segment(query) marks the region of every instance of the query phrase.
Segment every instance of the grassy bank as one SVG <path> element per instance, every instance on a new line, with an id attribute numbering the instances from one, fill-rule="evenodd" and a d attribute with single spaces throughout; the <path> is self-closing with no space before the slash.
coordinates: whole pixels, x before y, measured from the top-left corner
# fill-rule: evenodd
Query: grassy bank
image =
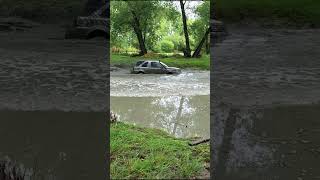
<path id="1" fill-rule="evenodd" d="M 271 23 L 280 25 L 295 26 L 301 26 L 320 27 L 320 1 L 312 0 L 251 0 L 218 0 L 215 4 L 215 9 L 217 17 L 226 21 L 237 22 L 243 20 L 255 20 L 262 23 Z"/>
<path id="2" fill-rule="evenodd" d="M 202 58 L 193 58 L 175 57 L 158 58 L 148 57 L 133 57 L 125 55 L 123 55 L 111 54 L 111 63 L 110 61 L 111 66 L 113 66 L 125 68 L 132 67 L 132 66 L 136 61 L 141 60 L 159 60 L 169 66 L 177 67 L 182 68 L 198 69 L 203 70 L 210 70 L 210 56 L 206 55 L 201 57 Z"/>
<path id="3" fill-rule="evenodd" d="M 192 147 L 188 145 L 189 140 L 181 139 L 177 139 L 170 136 L 166 133 L 160 130 L 145 128 L 141 128 L 131 125 L 120 123 L 111 124 L 111 175 L 112 179 L 130 178 L 133 179 L 145 178 L 146 179 L 163 178 L 165 179 L 190 178 L 199 176 L 204 170 L 204 164 L 210 161 L 209 145 L 205 144 Z"/>

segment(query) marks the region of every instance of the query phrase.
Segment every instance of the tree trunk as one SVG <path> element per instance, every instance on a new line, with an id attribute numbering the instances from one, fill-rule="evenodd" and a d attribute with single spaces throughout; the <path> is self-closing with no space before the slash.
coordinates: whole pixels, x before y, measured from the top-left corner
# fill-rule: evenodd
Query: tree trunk
<path id="1" fill-rule="evenodd" d="M 203 45 L 206 40 L 207 38 L 208 40 L 208 36 L 210 32 L 211 28 L 209 27 L 206 32 L 202 39 L 198 45 L 195 51 L 192 56 L 193 57 L 199 57 L 200 55 L 201 50 Z"/>
<path id="2" fill-rule="evenodd" d="M 187 18 L 185 13 L 185 9 L 184 5 L 183 0 L 180 0 L 181 11 L 182 13 L 183 26 L 185 38 L 185 42 L 186 46 L 184 52 L 184 56 L 187 57 L 191 57 L 191 52 L 189 40 L 189 36 L 187 26 Z"/>
<path id="3" fill-rule="evenodd" d="M 137 17 L 135 12 L 133 11 L 135 10 L 131 10 L 131 14 L 132 12 L 134 23 L 133 21 L 132 25 L 134 29 L 134 31 L 137 37 L 139 44 L 140 51 L 139 55 L 141 55 L 141 56 L 145 54 L 147 54 L 147 50 L 145 44 L 145 37 L 143 37 L 143 35 L 140 25 L 139 19 Z"/>

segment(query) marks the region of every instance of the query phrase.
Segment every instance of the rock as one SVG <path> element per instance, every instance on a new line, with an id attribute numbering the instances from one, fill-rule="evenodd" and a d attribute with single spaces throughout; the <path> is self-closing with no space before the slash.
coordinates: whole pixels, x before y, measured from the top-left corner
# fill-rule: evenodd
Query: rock
<path id="1" fill-rule="evenodd" d="M 111 123 L 119 121 L 118 120 L 119 116 L 116 114 L 110 111 L 110 119 Z"/>

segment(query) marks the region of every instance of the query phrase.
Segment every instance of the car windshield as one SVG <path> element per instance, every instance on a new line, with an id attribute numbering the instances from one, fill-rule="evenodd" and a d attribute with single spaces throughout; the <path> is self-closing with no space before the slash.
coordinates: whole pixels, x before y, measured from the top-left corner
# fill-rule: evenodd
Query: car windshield
<path id="1" fill-rule="evenodd" d="M 136 61 L 136 66 L 138 66 L 144 62 L 145 61 L 138 61 L 137 63 Z"/>
<path id="2" fill-rule="evenodd" d="M 162 65 L 167 68 L 168 66 L 165 64 L 161 62 L 160 61 L 161 65 Z"/>
<path id="3" fill-rule="evenodd" d="M 148 62 L 146 62 L 142 64 L 141 67 L 148 67 Z"/>

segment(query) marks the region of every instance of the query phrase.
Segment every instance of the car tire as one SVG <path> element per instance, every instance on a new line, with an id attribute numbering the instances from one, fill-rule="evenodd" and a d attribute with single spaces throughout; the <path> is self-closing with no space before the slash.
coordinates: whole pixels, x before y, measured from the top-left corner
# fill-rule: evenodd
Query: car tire
<path id="1" fill-rule="evenodd" d="M 138 74 L 144 74 L 144 72 L 143 71 L 139 71 Z"/>

